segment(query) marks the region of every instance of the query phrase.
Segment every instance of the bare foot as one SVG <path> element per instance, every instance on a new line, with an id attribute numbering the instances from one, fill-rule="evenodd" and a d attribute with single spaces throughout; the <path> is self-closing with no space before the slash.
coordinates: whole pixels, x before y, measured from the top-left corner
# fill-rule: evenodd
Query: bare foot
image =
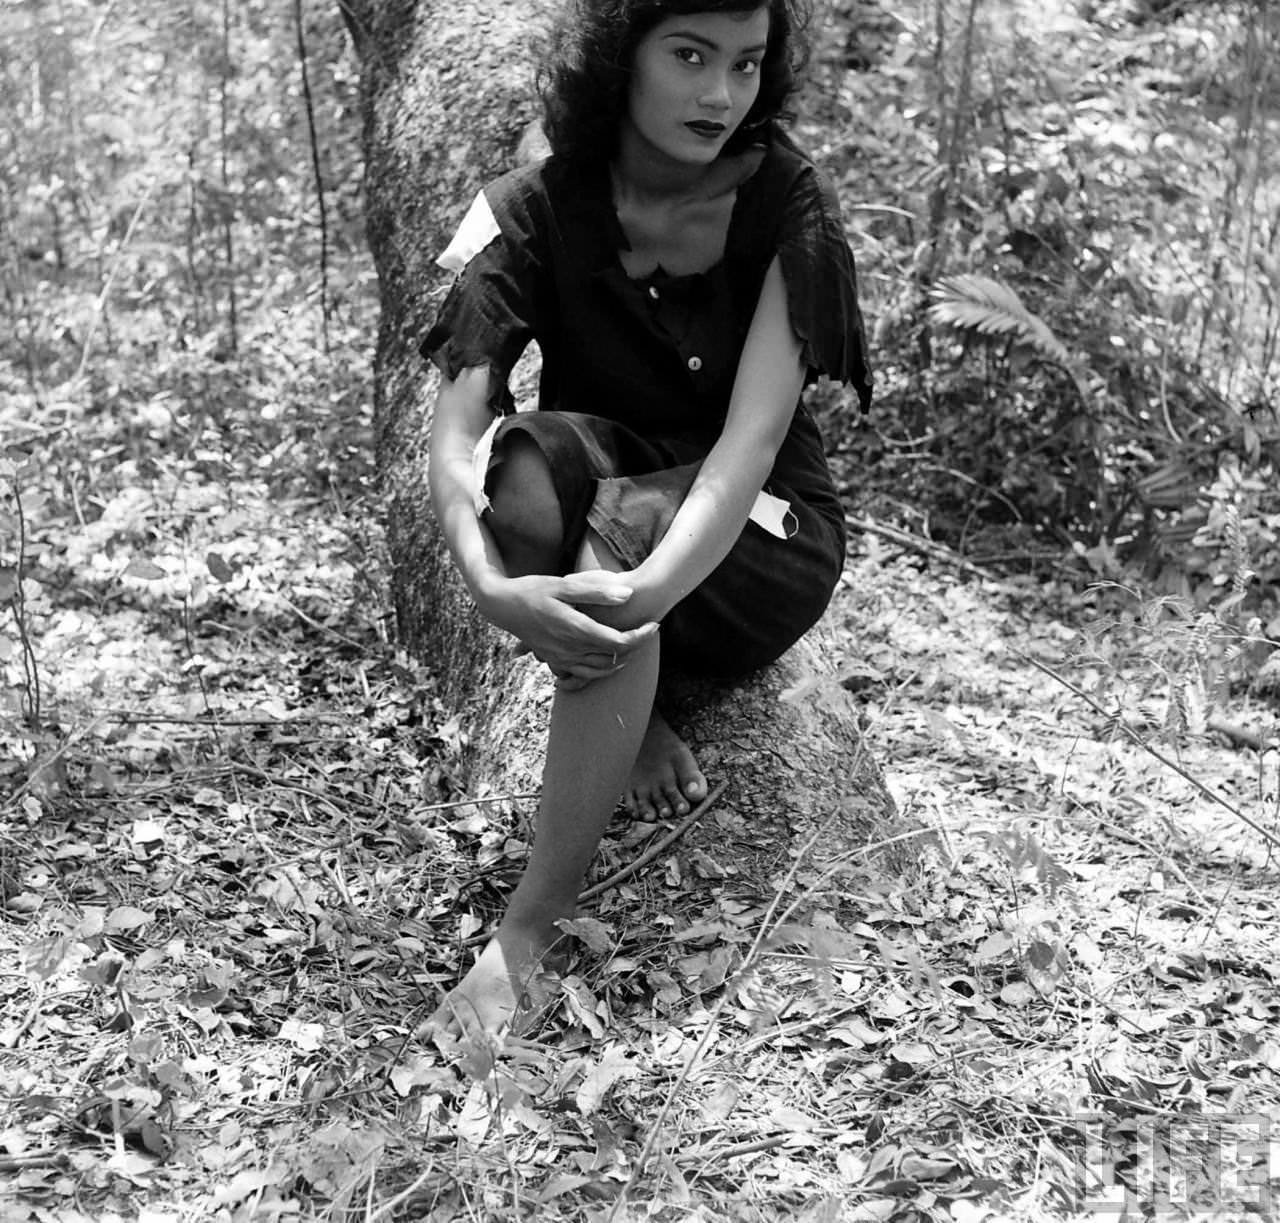
<path id="1" fill-rule="evenodd" d="M 655 709 L 652 713 L 636 762 L 632 770 L 624 800 L 626 807 L 634 815 L 642 818 L 683 816 L 707 796 L 707 783 L 690 749 Z"/>
<path id="2" fill-rule="evenodd" d="M 483 1033 L 495 1036 L 507 1032 L 520 1033 L 532 1025 L 551 1002 L 554 984 L 551 949 L 563 935 L 553 927 L 546 931 L 533 930 L 505 920 L 461 982 L 449 993 L 422 1030 L 457 1038 Z"/>

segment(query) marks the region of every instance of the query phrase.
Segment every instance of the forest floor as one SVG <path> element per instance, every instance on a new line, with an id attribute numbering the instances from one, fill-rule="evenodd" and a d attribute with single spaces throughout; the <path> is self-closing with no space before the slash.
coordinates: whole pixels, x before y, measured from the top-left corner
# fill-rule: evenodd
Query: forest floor
<path id="1" fill-rule="evenodd" d="M 1167 735 L 1170 658 L 1205 642 L 1195 618 L 1079 581 L 977 576 L 860 534 L 835 606 L 845 644 L 845 689 L 900 809 L 925 827 L 917 873 L 858 885 L 856 921 L 812 908 L 779 932 L 776 897 L 743 894 L 731 866 L 672 847 L 643 874 L 602 897 L 579 931 L 585 947 L 544 1027 L 500 1052 L 476 1047 L 452 1065 L 412 1034 L 458 971 L 524 852 L 526 801 L 458 805 L 463 729 L 434 698 L 432 680 L 392 648 L 377 525 L 363 486 L 368 443 L 360 392 L 328 393 L 342 354 L 289 374 L 294 399 L 283 403 L 261 385 L 223 387 L 224 401 L 254 405 L 248 418 L 137 396 L 131 409 L 96 410 L 87 391 L 36 401 L 16 388 L 3 402 L 9 514 L 21 507 L 29 557 L 1 658 L 9 682 L 0 830 L 0 1214 L 7 1220 L 536 1219 L 811 1220 L 1269 1217 L 1280 1182 L 1280 996 L 1276 707 L 1239 693 L 1221 713 L 1236 730 Z M 602 853 L 602 874 L 627 861 L 663 829 L 617 824 Z M 669 915 L 663 924 L 629 921 L 641 893 Z"/>

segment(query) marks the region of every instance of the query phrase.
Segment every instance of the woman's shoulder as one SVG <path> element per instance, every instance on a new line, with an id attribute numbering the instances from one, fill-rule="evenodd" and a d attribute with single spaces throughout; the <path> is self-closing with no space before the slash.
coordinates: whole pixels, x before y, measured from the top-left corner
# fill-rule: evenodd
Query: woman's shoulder
<path id="1" fill-rule="evenodd" d="M 609 229 L 612 207 L 607 188 L 607 177 L 559 156 L 548 155 L 513 168 L 485 186 L 480 194 L 502 232 L 517 240 L 547 239 L 554 234 L 568 234 Z"/>
<path id="2" fill-rule="evenodd" d="M 488 183 L 482 191 L 494 207 L 526 208 L 540 206 L 555 208 L 593 193 L 596 185 L 593 176 L 580 166 L 554 154 L 548 154 L 514 167 Z"/>
<path id="3" fill-rule="evenodd" d="M 756 177 L 763 189 L 775 192 L 784 197 L 797 190 L 807 191 L 834 200 L 835 188 L 829 176 L 815 160 L 785 132 L 780 131 L 774 135 L 765 148 L 759 172 Z"/>
<path id="4" fill-rule="evenodd" d="M 497 215 L 525 213 L 543 206 L 548 196 L 548 157 L 515 166 L 486 184 L 480 192 Z"/>

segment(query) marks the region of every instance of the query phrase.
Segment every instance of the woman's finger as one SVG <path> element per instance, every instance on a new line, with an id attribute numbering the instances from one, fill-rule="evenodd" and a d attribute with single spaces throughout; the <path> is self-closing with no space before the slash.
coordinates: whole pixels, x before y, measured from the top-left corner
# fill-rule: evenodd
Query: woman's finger
<path id="1" fill-rule="evenodd" d="M 590 605 L 617 606 L 625 603 L 632 596 L 632 589 L 619 574 L 603 570 L 593 570 L 569 574 L 559 579 L 559 597 L 569 603 Z"/>
<path id="2" fill-rule="evenodd" d="M 616 629 L 596 621 L 581 613 L 581 620 L 575 621 L 575 635 L 578 652 L 585 655 L 596 654 L 616 654 L 620 657 L 630 652 L 646 642 L 659 631 L 659 624 L 655 620 L 628 630 Z"/>
<path id="3" fill-rule="evenodd" d="M 564 690 L 578 690 L 597 680 L 606 678 L 619 672 L 626 666 L 625 661 L 616 661 L 610 656 L 596 662 L 584 660 L 576 663 L 562 664 L 549 667 L 556 679 L 558 687 Z"/>

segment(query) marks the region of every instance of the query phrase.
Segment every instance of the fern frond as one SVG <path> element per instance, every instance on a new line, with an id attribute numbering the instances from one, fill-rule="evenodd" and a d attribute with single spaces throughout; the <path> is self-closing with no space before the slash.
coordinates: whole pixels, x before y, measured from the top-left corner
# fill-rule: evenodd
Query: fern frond
<path id="1" fill-rule="evenodd" d="M 991 278 L 974 274 L 960 274 L 940 281 L 933 290 L 934 302 L 929 311 L 930 320 L 936 325 L 952 329 L 972 338 L 984 339 L 1005 338 L 1032 349 L 1049 360 L 1068 368 L 1073 364 L 1070 353 L 1045 322 L 1026 307 L 1013 289 Z"/>

